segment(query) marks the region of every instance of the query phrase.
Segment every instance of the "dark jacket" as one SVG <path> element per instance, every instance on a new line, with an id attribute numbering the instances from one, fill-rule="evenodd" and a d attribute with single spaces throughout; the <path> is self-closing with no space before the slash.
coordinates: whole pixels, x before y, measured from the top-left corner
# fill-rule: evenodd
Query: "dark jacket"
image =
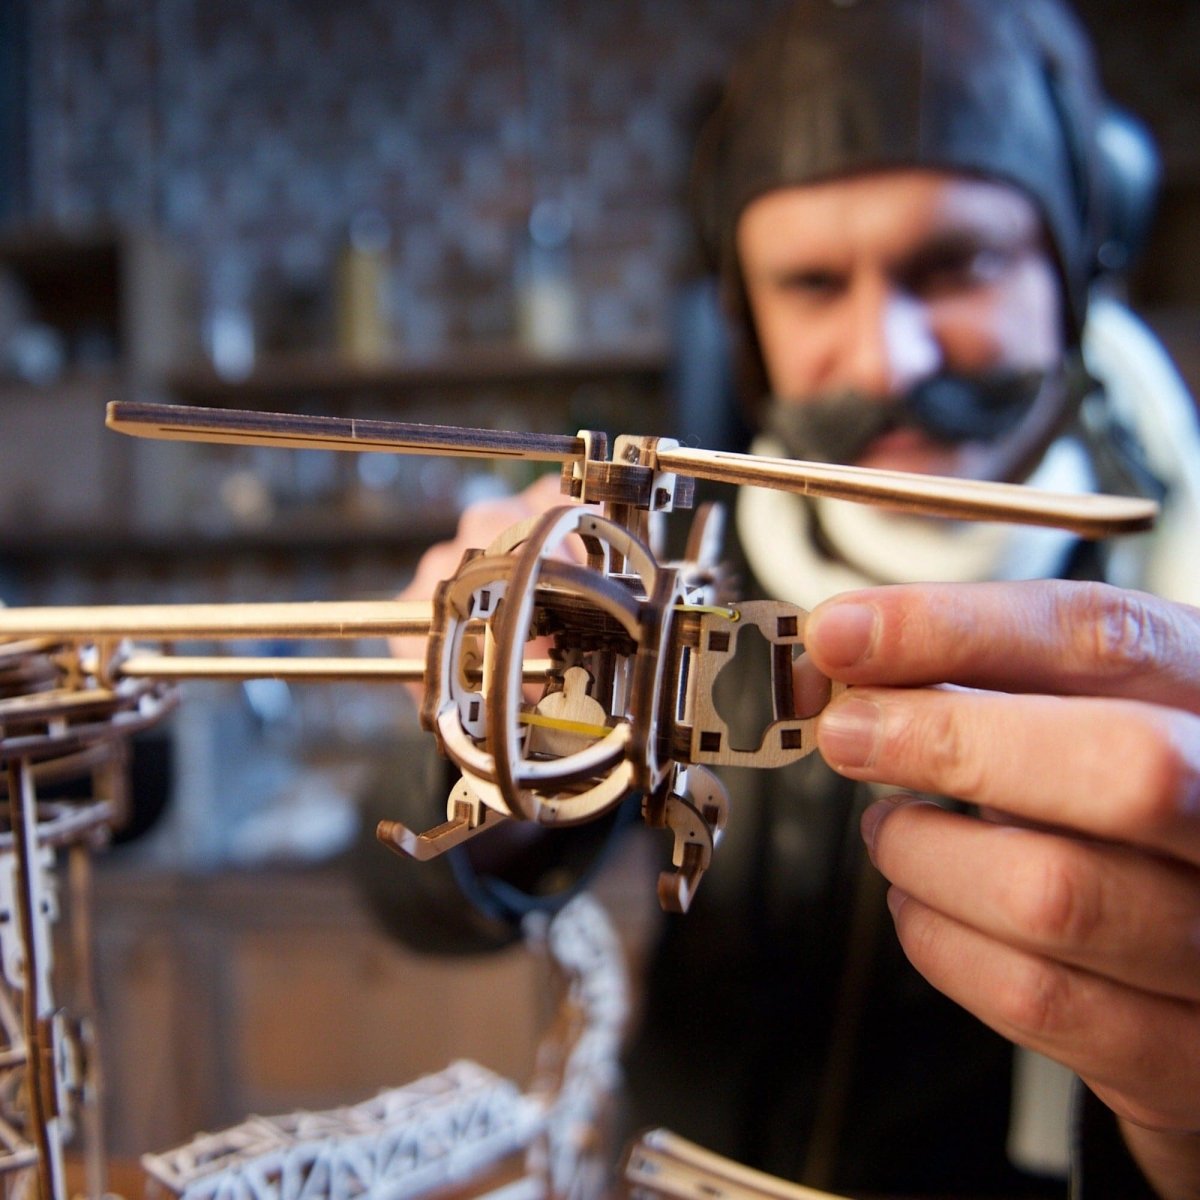
<path id="1" fill-rule="evenodd" d="M 927 984 L 907 962 L 895 937 L 885 903 L 886 886 L 867 858 L 857 827 L 870 791 L 833 774 L 816 755 L 781 770 L 726 772 L 731 801 L 726 833 L 688 915 L 668 917 L 648 974 L 642 1017 L 626 1054 L 629 1128 L 661 1125 L 747 1165 L 847 1195 L 990 1197 L 1060 1197 L 1068 1194 L 1062 1182 L 1025 1176 L 1006 1160 L 1013 1050 L 1010 1044 Z M 598 823 L 547 834 L 507 860 L 502 878 L 474 865 L 464 847 L 426 864 L 398 860 L 376 848 L 363 858 L 364 878 L 387 925 L 408 944 L 436 952 L 472 952 L 513 942 L 525 911 L 562 903 L 601 865 L 607 848 L 636 814 L 636 799 Z M 390 816 L 424 829 L 441 820 L 452 775 L 433 752 L 433 738 L 417 735 L 371 789 L 367 817 Z M 1086 1200 L 1151 1196 L 1122 1149 L 1118 1132 L 1102 1106 L 1087 1106 L 1071 1195 Z M 766 692 L 747 683 L 735 690 L 748 729 L 765 725 Z"/>

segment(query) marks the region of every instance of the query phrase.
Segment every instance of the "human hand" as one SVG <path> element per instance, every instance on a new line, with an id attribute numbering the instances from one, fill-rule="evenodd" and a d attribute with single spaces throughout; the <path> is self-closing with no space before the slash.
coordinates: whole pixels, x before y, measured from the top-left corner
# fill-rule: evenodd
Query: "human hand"
<path id="1" fill-rule="evenodd" d="M 1107 586 L 1055 583 L 888 587 L 840 596 L 815 608 L 807 626 L 806 649 L 816 667 L 854 686 L 828 707 L 818 726 L 818 746 L 829 763 L 848 777 L 958 798 L 982 806 L 988 820 L 954 813 L 907 794 L 880 801 L 865 813 L 862 830 L 874 862 L 891 883 L 889 904 L 906 955 L 929 981 L 1004 1035 L 1067 1064 L 1116 1113 L 1126 1142 L 1148 1179 L 1164 1197 L 1200 1197 L 1200 610 Z"/>

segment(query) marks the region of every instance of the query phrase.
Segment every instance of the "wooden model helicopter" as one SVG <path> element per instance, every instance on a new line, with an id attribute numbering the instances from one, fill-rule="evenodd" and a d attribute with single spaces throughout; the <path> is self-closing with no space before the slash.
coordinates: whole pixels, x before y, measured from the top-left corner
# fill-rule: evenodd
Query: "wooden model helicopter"
<path id="1" fill-rule="evenodd" d="M 449 797 L 446 822 L 422 834 L 385 821 L 378 834 L 387 845 L 425 860 L 509 818 L 564 826 L 597 818 L 632 793 L 641 794 L 646 821 L 674 832 L 673 870 L 660 876 L 659 895 L 664 908 L 685 911 L 725 821 L 726 796 L 711 766 L 779 766 L 811 752 L 816 717 L 796 715 L 791 663 L 803 644 L 805 611 L 781 601 L 724 602 L 712 509 L 697 515 L 684 562 L 659 563 L 649 544 L 650 516 L 692 506 L 695 479 L 771 487 L 964 520 L 995 520 L 1065 527 L 1089 538 L 1149 527 L 1157 511 L 1150 500 L 1096 495 L 1061 495 L 1010 485 L 689 449 L 668 438 L 620 436 L 608 457 L 605 435 L 585 431 L 573 437 L 362 420 L 114 402 L 107 423 L 116 431 L 150 438 L 290 447 L 554 461 L 562 463 L 562 492 L 575 501 L 510 529 L 484 549 L 470 551 L 430 604 L 405 602 L 154 606 L 0 610 L 0 636 L 54 644 L 60 679 L 12 702 L 30 716 L 52 706 L 47 719 L 80 741 L 98 718 L 113 732 L 164 703 L 163 682 L 191 677 L 347 679 L 417 679 L 427 684 L 420 719 L 463 775 Z M 427 636 L 424 664 L 355 658 L 266 660 L 185 658 L 133 649 L 129 638 L 164 643 L 196 639 L 358 637 Z M 772 647 L 769 687 L 775 715 L 755 749 L 736 749 L 713 702 L 713 682 L 736 650 L 739 630 L 755 625 Z M 0 738 L 0 755 L 11 764 L 10 796 L 18 795 L 25 744 L 7 724 Z M 586 547 L 586 562 L 570 562 L 557 553 L 572 534 Z M 526 650 L 535 636 L 549 639 L 549 661 L 531 661 Z M 541 697 L 528 701 L 524 685 L 530 676 L 541 681 Z"/>
<path id="2" fill-rule="evenodd" d="M 1155 519 L 1155 504 L 1140 499 L 1050 494 L 1012 485 L 945 479 L 684 448 L 670 438 L 621 436 L 608 457 L 605 435 L 549 436 L 398 423 L 114 402 L 107 412 L 111 429 L 144 437 L 273 446 L 557 461 L 566 503 L 505 532 L 489 546 L 468 553 L 429 603 L 357 602 L 0 609 L 0 754 L 15 861 L 11 905 L 20 937 L 12 973 L 22 994 L 22 1042 L 3 1053 L 28 1072 L 17 1130 L 0 1096 L 0 1175 L 36 1164 L 42 1200 L 62 1196 L 61 1147 L 66 1119 L 64 1048 L 49 982 L 49 888 L 42 863 L 60 817 L 36 801 L 41 780 L 111 767 L 126 737 L 160 719 L 174 704 L 173 682 L 186 679 L 407 680 L 426 683 L 421 720 L 463 774 L 447 800 L 447 821 L 422 834 L 385 820 L 377 831 L 384 844 L 423 860 L 509 819 L 563 826 L 593 820 L 636 793 L 647 821 L 674 834 L 673 869 L 660 875 L 659 898 L 665 909 L 686 911 L 725 822 L 727 798 L 712 766 L 779 766 L 812 751 L 815 716 L 796 713 L 792 660 L 803 644 L 806 612 L 786 602 L 729 602 L 723 591 L 715 513 L 698 513 L 683 562 L 660 562 L 650 546 L 650 517 L 692 506 L 695 479 L 770 487 L 964 520 L 989 520 L 1057 526 L 1094 538 L 1146 528 Z M 760 630 L 772 647 L 768 680 L 774 717 L 753 749 L 736 748 L 713 701 L 713 683 L 749 627 Z M 337 638 L 426 637 L 426 659 L 189 657 L 172 653 L 175 642 Z M 574 535 L 584 544 L 585 561 L 573 561 L 559 552 Z M 536 638 L 549 644 L 547 659 L 531 658 Z"/>

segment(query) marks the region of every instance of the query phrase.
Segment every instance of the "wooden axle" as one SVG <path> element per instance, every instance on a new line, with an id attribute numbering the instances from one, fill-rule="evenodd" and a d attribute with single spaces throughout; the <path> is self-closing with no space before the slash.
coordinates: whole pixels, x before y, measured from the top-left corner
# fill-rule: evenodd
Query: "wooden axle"
<path id="1" fill-rule="evenodd" d="M 170 680 L 210 680 L 242 681 L 257 679 L 272 679 L 290 682 L 423 683 L 426 676 L 426 660 L 383 658 L 250 656 L 181 656 L 138 651 L 121 658 L 114 672 L 121 677 Z M 542 682 L 550 670 L 550 660 L 538 659 L 525 662 L 524 675 L 527 682 Z M 467 682 L 478 684 L 479 673 L 467 671 Z"/>
<path id="2" fill-rule="evenodd" d="M 34 607 L 17 609 L 0 609 L 0 638 L 50 638 L 66 641 L 136 638 L 169 641 L 275 638 L 282 639 L 426 636 L 430 625 L 430 606 L 427 602 L 377 601 L 322 602 Z"/>

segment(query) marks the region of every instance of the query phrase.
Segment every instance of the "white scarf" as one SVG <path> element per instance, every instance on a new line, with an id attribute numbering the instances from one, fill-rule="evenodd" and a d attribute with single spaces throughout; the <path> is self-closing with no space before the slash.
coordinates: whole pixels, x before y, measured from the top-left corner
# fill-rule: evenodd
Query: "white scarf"
<path id="1" fill-rule="evenodd" d="M 809 609 L 835 593 L 876 584 L 898 582 L 1008 580 L 1052 577 L 1060 573 L 1079 539 L 1066 531 L 1036 527 L 954 521 L 903 514 L 846 501 L 806 498 L 775 489 L 741 487 L 735 509 L 738 533 L 751 569 L 768 594 Z M 1028 481 L 1029 485 L 1061 492 L 1087 492 L 1096 488 L 1087 454 L 1079 443 L 1065 436 L 1052 445 Z M 842 559 L 828 559 L 817 551 L 812 535 L 813 514 Z M 755 439 L 751 453 L 785 458 L 781 444 L 765 435 Z"/>

